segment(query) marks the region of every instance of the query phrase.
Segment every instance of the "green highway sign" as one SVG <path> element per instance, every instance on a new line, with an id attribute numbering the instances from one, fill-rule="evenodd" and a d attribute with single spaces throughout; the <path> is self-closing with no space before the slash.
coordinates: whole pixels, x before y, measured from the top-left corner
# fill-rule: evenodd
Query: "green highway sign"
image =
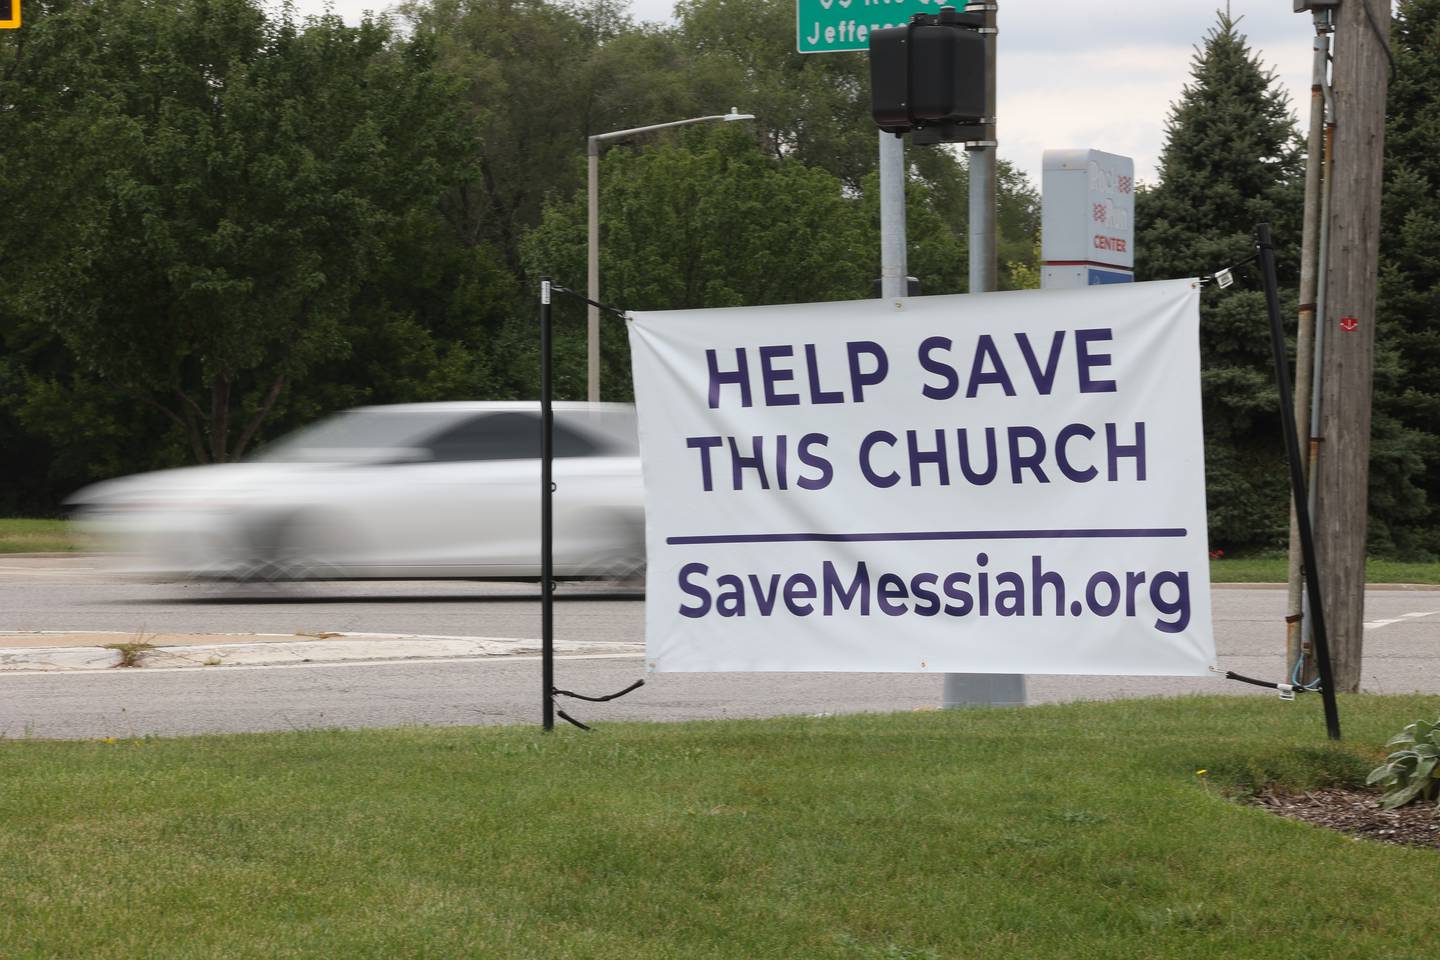
<path id="1" fill-rule="evenodd" d="M 933 13 L 946 4 L 964 10 L 965 0 L 796 0 L 797 18 L 797 50 L 801 53 L 814 53 L 867 51 L 869 34 L 873 30 L 903 25 L 916 13 Z"/>

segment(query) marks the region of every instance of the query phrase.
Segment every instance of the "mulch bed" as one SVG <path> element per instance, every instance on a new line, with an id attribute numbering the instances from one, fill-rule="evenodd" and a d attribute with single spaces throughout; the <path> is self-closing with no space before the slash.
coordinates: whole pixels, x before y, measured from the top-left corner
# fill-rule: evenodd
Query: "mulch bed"
<path id="1" fill-rule="evenodd" d="M 1292 795 L 1269 789 L 1250 798 L 1250 802 L 1281 816 L 1310 823 L 1361 838 L 1440 851 L 1440 807 L 1433 803 L 1423 801 L 1393 810 L 1386 810 L 1380 807 L 1378 794 L 1367 790 L 1348 788 L 1324 788 Z"/>

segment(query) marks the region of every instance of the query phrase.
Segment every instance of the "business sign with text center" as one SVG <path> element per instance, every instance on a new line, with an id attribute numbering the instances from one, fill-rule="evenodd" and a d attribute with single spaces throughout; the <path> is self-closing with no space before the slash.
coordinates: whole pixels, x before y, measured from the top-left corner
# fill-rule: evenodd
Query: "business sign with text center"
<path id="1" fill-rule="evenodd" d="M 963 11 L 966 4 L 961 0 L 797 0 L 797 50 L 801 53 L 864 52 L 868 50 L 870 31 L 903 25 L 916 13 L 932 13 L 947 5 Z"/>

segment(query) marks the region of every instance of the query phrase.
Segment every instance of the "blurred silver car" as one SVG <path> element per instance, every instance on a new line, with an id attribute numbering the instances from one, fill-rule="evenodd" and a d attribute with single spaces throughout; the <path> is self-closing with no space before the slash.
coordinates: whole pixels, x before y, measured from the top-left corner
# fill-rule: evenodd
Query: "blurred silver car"
<path id="1" fill-rule="evenodd" d="M 254 580 L 444 578 L 539 578 L 541 412 L 535 402 L 449 402 L 367 407 L 345 411 L 277 441 L 248 461 L 157 472 L 102 482 L 79 491 L 68 500 L 83 528 L 125 555 L 129 569 L 155 577 Z M 626 405 L 557 403 L 554 408 L 554 552 L 556 577 L 635 577 L 644 564 L 643 499 L 634 408 Z"/>

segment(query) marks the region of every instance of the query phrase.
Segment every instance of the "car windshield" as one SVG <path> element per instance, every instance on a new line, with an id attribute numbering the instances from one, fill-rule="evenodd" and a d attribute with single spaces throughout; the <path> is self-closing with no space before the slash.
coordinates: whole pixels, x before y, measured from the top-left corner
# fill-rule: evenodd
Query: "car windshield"
<path id="1" fill-rule="evenodd" d="M 464 414 L 445 414 L 432 411 L 355 410 L 344 412 L 283 437 L 259 452 L 255 460 L 276 462 L 370 462 L 387 459 L 401 459 L 421 453 L 428 439 L 460 418 Z"/>

